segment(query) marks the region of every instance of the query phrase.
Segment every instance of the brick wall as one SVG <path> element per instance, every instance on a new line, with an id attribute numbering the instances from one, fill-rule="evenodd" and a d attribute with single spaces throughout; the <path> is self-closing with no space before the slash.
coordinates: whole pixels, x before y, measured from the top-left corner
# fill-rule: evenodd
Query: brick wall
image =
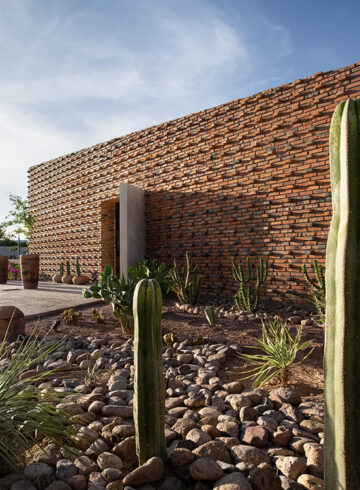
<path id="1" fill-rule="evenodd" d="M 310 266 L 314 257 L 324 262 L 327 233 L 331 211 L 328 154 L 328 134 L 332 113 L 337 103 L 347 98 L 360 96 L 360 63 L 303 79 L 137 132 L 31 167 L 29 171 L 29 202 L 38 222 L 31 240 L 32 251 L 40 254 L 42 273 L 52 274 L 57 270 L 59 261 L 80 259 L 84 273 L 99 272 L 106 262 L 115 265 L 115 203 L 120 182 L 128 182 L 146 189 L 146 236 L 147 256 L 156 257 L 171 264 L 174 257 L 182 257 L 187 249 L 203 274 L 203 295 L 230 297 L 235 287 L 231 272 L 231 255 L 243 260 L 248 256 L 268 256 L 270 267 L 266 293 L 273 298 L 303 296 L 307 290 L 299 268 L 303 262 Z"/>

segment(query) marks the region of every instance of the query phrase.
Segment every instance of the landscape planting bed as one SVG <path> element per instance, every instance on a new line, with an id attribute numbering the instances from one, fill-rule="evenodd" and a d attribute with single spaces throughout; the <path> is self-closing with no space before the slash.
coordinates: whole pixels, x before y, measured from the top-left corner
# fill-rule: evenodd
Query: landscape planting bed
<path id="1" fill-rule="evenodd" d="M 105 324 L 97 324 L 91 320 L 91 307 L 83 310 L 78 326 L 60 324 L 49 336 L 48 341 L 64 339 L 57 350 L 46 360 L 46 369 L 58 369 L 59 375 L 44 383 L 43 388 L 52 386 L 66 392 L 66 399 L 58 406 L 70 414 L 77 433 L 78 454 L 70 454 L 52 444 L 42 443 L 47 452 L 30 451 L 23 476 L 13 473 L 0 480 L 0 488 L 14 490 L 98 490 L 105 488 L 110 490 L 139 488 L 146 489 L 246 490 L 255 489 L 323 488 L 323 375 L 321 365 L 323 346 L 323 329 L 312 322 L 302 309 L 277 309 L 276 314 L 296 325 L 302 321 L 304 339 L 314 339 L 315 351 L 309 361 L 295 368 L 289 380 L 291 387 L 282 387 L 274 382 L 260 390 L 241 382 L 236 372 L 245 367 L 235 353 L 240 350 L 246 351 L 245 345 L 254 344 L 253 336 L 261 336 L 261 319 L 265 313 L 235 315 L 229 311 L 216 327 L 208 326 L 198 308 L 186 307 L 191 313 L 179 308 L 172 300 L 166 300 L 163 309 L 162 332 L 176 334 L 179 340 L 171 346 L 164 346 L 163 361 L 167 387 L 165 429 L 168 457 L 165 466 L 160 458 L 153 458 L 139 467 L 136 460 L 132 406 L 134 372 L 132 335 L 124 335 L 108 306 L 99 307 L 105 318 Z M 58 317 L 52 316 L 36 321 L 27 321 L 27 333 L 36 326 L 45 332 Z M 94 363 L 96 368 L 91 379 L 87 378 L 88 363 Z M 275 313 L 267 309 L 267 315 Z M 17 344 L 10 346 L 16 350 Z"/>

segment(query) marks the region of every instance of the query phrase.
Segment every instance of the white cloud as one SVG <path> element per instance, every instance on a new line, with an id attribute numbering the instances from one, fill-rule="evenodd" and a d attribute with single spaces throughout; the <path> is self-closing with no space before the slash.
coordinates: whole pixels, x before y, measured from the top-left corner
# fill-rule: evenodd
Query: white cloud
<path id="1" fill-rule="evenodd" d="M 266 54 L 267 48 L 253 42 L 249 33 L 251 27 L 244 11 L 240 24 L 248 28 L 237 27 L 206 0 L 195 2 L 185 1 L 176 9 L 176 3 L 142 2 L 108 1 L 106 9 L 96 2 L 21 0 L 10 2 L 0 1 L 2 15 L 0 19 L 0 65 L 3 69 L 0 80 L 0 221 L 7 212 L 9 192 L 26 195 L 26 170 L 30 165 L 154 124 L 227 101 L 260 90 L 273 73 L 264 75 L 262 69 L 263 59 L 262 48 Z M 272 47 L 286 55 L 286 49 L 291 49 L 287 30 L 262 18 L 256 28 L 262 31 Z"/>

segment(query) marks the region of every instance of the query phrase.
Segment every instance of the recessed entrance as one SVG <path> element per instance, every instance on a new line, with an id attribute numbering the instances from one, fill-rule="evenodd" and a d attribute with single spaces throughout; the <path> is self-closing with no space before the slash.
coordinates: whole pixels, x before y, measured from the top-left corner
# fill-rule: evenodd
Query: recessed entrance
<path id="1" fill-rule="evenodd" d="M 136 186 L 125 184 L 120 184 L 120 197 L 101 202 L 101 268 L 104 269 L 105 265 L 110 265 L 118 277 L 122 273 L 126 274 L 129 266 L 134 265 L 139 260 L 144 259 L 145 247 L 145 207 L 144 191 Z"/>

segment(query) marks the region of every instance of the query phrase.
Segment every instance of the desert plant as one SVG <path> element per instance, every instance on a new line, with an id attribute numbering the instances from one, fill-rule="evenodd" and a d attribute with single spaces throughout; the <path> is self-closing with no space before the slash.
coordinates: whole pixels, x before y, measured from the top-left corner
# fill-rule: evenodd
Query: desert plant
<path id="1" fill-rule="evenodd" d="M 254 386 L 260 388 L 274 378 L 279 377 L 281 383 L 286 384 L 288 380 L 288 374 L 291 367 L 305 362 L 313 352 L 314 348 L 311 348 L 307 354 L 300 360 L 296 362 L 296 358 L 300 351 L 307 349 L 311 344 L 313 340 L 302 342 L 302 327 L 298 327 L 296 337 L 292 337 L 285 322 L 281 322 L 277 317 L 273 320 L 268 320 L 262 324 L 262 339 L 255 339 L 259 345 L 246 347 L 250 349 L 259 349 L 263 352 L 260 354 L 248 354 L 238 353 L 240 358 L 248 362 L 256 367 L 242 373 L 242 379 L 252 379 Z"/>
<path id="2" fill-rule="evenodd" d="M 55 407 L 65 395 L 49 388 L 46 389 L 46 396 L 42 393 L 42 389 L 36 386 L 54 375 L 54 371 L 41 370 L 35 374 L 34 369 L 35 365 L 42 365 L 47 357 L 58 348 L 59 344 L 45 345 L 46 337 L 39 341 L 38 331 L 34 330 L 29 337 L 24 338 L 13 355 L 8 350 L 5 336 L 0 345 L 0 469 L 14 468 L 24 463 L 26 451 L 36 444 L 40 448 L 41 439 L 46 438 L 62 447 L 70 449 L 73 445 L 72 439 L 76 433 L 69 423 L 69 415 Z"/>
<path id="3" fill-rule="evenodd" d="M 177 264 L 176 259 L 174 259 L 174 265 L 169 274 L 171 281 L 171 289 L 176 293 L 178 300 L 185 304 L 195 304 L 199 294 L 201 278 L 197 273 L 198 267 L 192 267 L 190 261 L 190 256 L 188 252 L 186 252 L 186 267 L 180 268 Z"/>
<path id="4" fill-rule="evenodd" d="M 59 268 L 59 275 L 62 276 L 64 275 L 64 262 L 61 262 Z"/>
<path id="5" fill-rule="evenodd" d="M 163 338 L 164 341 L 167 346 L 171 346 L 176 342 L 178 341 L 178 338 L 176 334 L 172 333 L 167 333 L 169 334 L 165 334 Z"/>
<path id="6" fill-rule="evenodd" d="M 91 319 L 92 321 L 96 321 L 97 323 L 101 324 L 105 323 L 105 318 L 103 313 L 99 311 L 95 308 L 92 308 L 91 313 Z"/>
<path id="7" fill-rule="evenodd" d="M 128 274 L 132 279 L 136 283 L 145 278 L 157 280 L 161 288 L 162 294 L 164 296 L 168 294 L 170 286 L 170 281 L 169 274 L 166 268 L 166 264 L 164 263 L 157 265 L 156 259 L 147 259 L 144 261 L 138 261 L 134 267 L 129 266 Z"/>
<path id="8" fill-rule="evenodd" d="M 314 304 L 317 310 L 317 318 L 320 323 L 324 323 L 325 319 L 325 296 L 326 294 L 325 279 L 323 267 L 315 258 L 313 264 L 313 268 L 315 276 L 315 280 L 311 278 L 305 264 L 302 265 L 302 271 L 306 281 L 310 286 L 313 299 L 312 303 Z"/>
<path id="9" fill-rule="evenodd" d="M 137 456 L 140 464 L 155 456 L 166 459 L 166 448 L 164 427 L 165 419 L 165 383 L 162 362 L 162 347 L 161 324 L 162 305 L 161 288 L 155 280 L 149 279 L 143 279 L 136 286 L 133 305 L 134 315 L 134 362 L 135 368 L 134 391 L 134 416 L 136 447 Z"/>
<path id="10" fill-rule="evenodd" d="M 134 290 L 136 284 L 130 275 L 126 281 L 123 275 L 119 279 L 114 276 L 112 267 L 106 265 L 100 277 L 100 282 L 92 284 L 89 289 L 83 289 L 82 293 L 85 298 L 94 298 L 103 299 L 106 303 L 111 304 L 114 316 L 119 319 L 122 327 L 125 332 L 133 332 L 133 318 L 132 305 Z"/>
<path id="11" fill-rule="evenodd" d="M 81 271 L 80 264 L 78 258 L 76 258 L 76 262 L 75 267 L 76 271 L 76 275 L 79 276 L 81 275 Z"/>
<path id="12" fill-rule="evenodd" d="M 213 306 L 208 306 L 210 307 L 206 307 L 204 310 L 205 317 L 208 322 L 210 326 L 214 326 L 218 323 L 219 317 L 220 312 L 221 308 L 216 308 Z"/>
<path id="13" fill-rule="evenodd" d="M 242 263 L 236 264 L 234 256 L 232 258 L 232 270 L 235 280 L 239 282 L 238 290 L 236 292 L 234 296 L 234 300 L 238 310 L 252 311 L 253 312 L 257 311 L 259 302 L 260 286 L 266 281 L 268 272 L 268 259 L 259 258 L 259 263 L 256 267 L 256 281 L 254 286 L 250 285 L 252 277 L 252 265 L 248 256 L 246 260 L 247 270 L 247 275 L 245 276 Z"/>
<path id="14" fill-rule="evenodd" d="M 92 387 L 96 386 L 97 382 L 101 382 L 102 375 L 103 375 L 110 372 L 109 369 L 104 368 L 99 366 L 96 362 L 97 361 L 90 358 L 89 357 L 84 381 L 85 385 Z"/>
<path id="15" fill-rule="evenodd" d="M 61 314 L 61 317 L 65 323 L 65 324 L 70 325 L 78 325 L 79 320 L 82 316 L 82 312 L 77 312 L 72 308 L 64 310 Z"/>
<path id="16" fill-rule="evenodd" d="M 66 268 L 66 275 L 71 275 L 70 262 L 68 261 L 67 260 L 65 264 Z"/>
<path id="17" fill-rule="evenodd" d="M 332 118 L 330 133 L 330 171 L 332 195 L 332 217 L 329 231 L 326 254 L 326 298 L 324 370 L 325 376 L 325 481 L 327 490 L 336 490 L 340 489 L 355 490 L 360 488 L 360 466 L 358 462 L 358 451 L 360 436 L 359 403 L 359 374 L 360 370 L 359 339 L 360 312 L 359 303 L 360 269 L 360 195 L 359 191 L 360 173 L 360 99 L 354 100 L 350 99 L 337 105 Z"/>

